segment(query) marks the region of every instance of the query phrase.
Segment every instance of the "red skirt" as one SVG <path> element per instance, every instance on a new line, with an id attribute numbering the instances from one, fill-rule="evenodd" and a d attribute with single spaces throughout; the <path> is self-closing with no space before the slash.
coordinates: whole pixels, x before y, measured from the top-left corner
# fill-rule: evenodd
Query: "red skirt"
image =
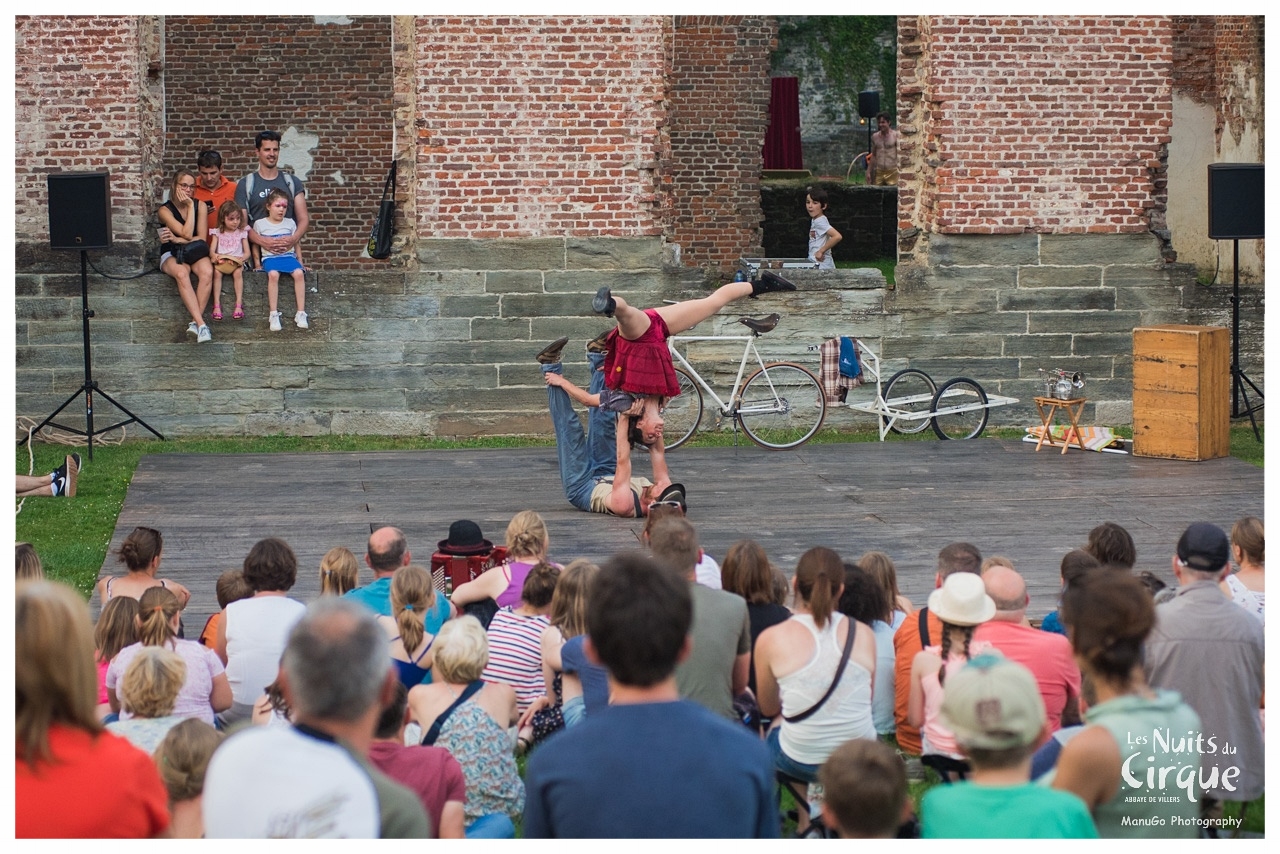
<path id="1" fill-rule="evenodd" d="M 644 311 L 651 321 L 650 327 L 640 338 L 633 340 L 622 338 L 615 327 L 606 339 L 608 350 L 604 363 L 605 383 L 608 388 L 621 390 L 634 394 L 673 397 L 681 393 L 667 343 L 670 334 L 666 323 L 655 309 L 648 309 Z"/>

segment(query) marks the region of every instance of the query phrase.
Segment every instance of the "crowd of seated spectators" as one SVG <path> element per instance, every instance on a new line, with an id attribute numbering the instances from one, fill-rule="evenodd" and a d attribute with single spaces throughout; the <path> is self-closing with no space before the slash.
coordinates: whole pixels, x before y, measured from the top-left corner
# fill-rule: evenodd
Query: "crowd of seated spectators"
<path id="1" fill-rule="evenodd" d="M 921 609 L 901 594 L 892 556 L 871 550 L 854 560 L 822 545 L 807 550 L 793 567 L 778 567 L 759 543 L 746 537 L 727 549 L 714 587 L 700 580 L 708 561 L 693 524 L 678 511 L 648 521 L 638 550 L 599 563 L 552 553 L 546 522 L 533 510 L 516 514 L 506 531 L 507 558 L 449 594 L 394 527 L 371 533 L 363 560 L 373 575 L 363 586 L 354 552 L 335 545 L 321 563 L 322 593 L 310 606 L 289 594 L 299 572 L 295 551 L 278 536 L 261 540 L 211 588 L 221 608 L 195 642 L 181 636 L 187 589 L 160 577 L 161 532 L 138 527 L 118 552 L 129 573 L 97 584 L 101 609 L 95 626 L 80 594 L 19 564 L 15 614 L 17 835 L 21 837 L 348 835 L 460 838 L 659 836 L 770 837 L 782 832 L 781 791 L 796 802 L 795 831 L 807 836 L 983 838 L 1126 838 L 1230 835 L 1224 802 L 1251 803 L 1264 793 L 1263 698 L 1264 540 L 1261 520 L 1246 516 L 1228 533 L 1211 523 L 1192 523 L 1165 555 L 1139 556 L 1127 531 L 1113 521 L 1094 527 L 1061 561 L 1062 594 L 1043 624 L 1029 621 L 1027 584 L 1007 557 L 984 560 L 977 546 L 958 540 L 939 551 L 934 588 Z M 480 555 L 494 548 L 473 522 L 459 520 L 440 544 Z M 932 783 L 918 805 L 907 793 L 911 779 Z M 1192 748 L 1212 740 L 1235 753 Z"/>

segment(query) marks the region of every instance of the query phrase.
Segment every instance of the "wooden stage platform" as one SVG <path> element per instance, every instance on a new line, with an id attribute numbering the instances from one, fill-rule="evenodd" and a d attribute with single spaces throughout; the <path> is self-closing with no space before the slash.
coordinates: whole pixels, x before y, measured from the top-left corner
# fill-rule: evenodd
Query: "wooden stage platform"
<path id="1" fill-rule="evenodd" d="M 1118 521 L 1132 533 L 1138 549 L 1139 569 L 1152 569 L 1172 585 L 1170 559 L 1179 534 L 1191 521 L 1208 520 L 1228 528 L 1241 515 L 1263 516 L 1264 471 L 1233 458 L 1190 462 L 1097 453 L 1042 451 L 1020 441 L 979 440 L 814 445 L 777 453 L 752 446 L 678 449 L 669 456 L 673 478 L 688 487 L 689 515 L 707 552 L 719 560 L 735 540 L 754 537 L 789 576 L 801 552 L 821 544 L 854 561 L 866 550 L 885 550 L 896 562 L 903 591 L 919 606 L 932 588 L 937 551 L 954 539 L 974 542 L 984 555 L 1009 556 L 1029 582 L 1033 618 L 1056 607 L 1059 562 L 1065 551 L 1083 544 L 1088 530 L 1104 520 Z M 318 595 L 318 561 L 331 546 L 344 545 L 361 559 L 363 584 L 371 577 L 362 560 L 369 530 L 388 523 L 404 529 L 415 561 L 425 564 L 455 518 L 474 519 L 489 539 L 501 544 L 509 517 L 528 507 L 542 514 L 550 528 L 551 558 L 563 563 L 582 555 L 600 562 L 616 551 L 635 548 L 642 522 L 577 511 L 563 497 L 554 448 L 395 452 L 219 455 L 161 454 L 142 458 L 128 492 L 103 573 L 118 574 L 114 551 L 136 525 L 156 527 L 166 538 L 161 575 L 180 581 L 193 591 L 184 624 L 192 638 L 217 606 L 213 582 L 223 570 L 239 566 L 254 541 L 272 535 L 285 538 L 298 554 L 301 571 L 292 595 L 306 602 Z M 636 470 L 648 472 L 642 457 Z"/>

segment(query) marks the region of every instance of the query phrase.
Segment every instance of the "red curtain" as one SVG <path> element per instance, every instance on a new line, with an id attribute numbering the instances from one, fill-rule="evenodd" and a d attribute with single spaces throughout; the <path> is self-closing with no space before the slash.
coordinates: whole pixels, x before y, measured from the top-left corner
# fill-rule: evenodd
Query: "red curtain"
<path id="1" fill-rule="evenodd" d="M 763 169 L 803 169 L 803 163 L 800 128 L 798 77 L 772 77 L 771 81 L 770 118 L 763 150 Z"/>

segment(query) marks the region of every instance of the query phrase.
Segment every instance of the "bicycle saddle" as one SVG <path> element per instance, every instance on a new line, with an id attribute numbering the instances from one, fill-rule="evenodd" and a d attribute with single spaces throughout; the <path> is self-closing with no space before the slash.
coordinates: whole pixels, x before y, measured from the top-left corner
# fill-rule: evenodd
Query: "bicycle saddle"
<path id="1" fill-rule="evenodd" d="M 749 328 L 757 335 L 763 334 L 772 331 L 777 325 L 780 320 L 780 315 L 775 313 L 766 317 L 757 319 L 748 317 L 740 317 L 739 322 Z"/>

